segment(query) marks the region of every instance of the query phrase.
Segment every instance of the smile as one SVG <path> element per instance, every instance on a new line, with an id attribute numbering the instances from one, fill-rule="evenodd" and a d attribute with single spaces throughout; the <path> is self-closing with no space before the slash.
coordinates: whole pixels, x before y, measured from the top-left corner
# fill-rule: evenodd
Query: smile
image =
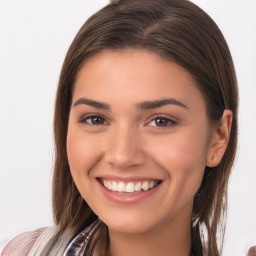
<path id="1" fill-rule="evenodd" d="M 122 193 L 135 193 L 144 192 L 152 189 L 160 184 L 160 181 L 149 180 L 141 181 L 130 182 L 116 181 L 104 179 L 100 179 L 101 184 L 107 189 L 110 191 L 112 191 Z"/>

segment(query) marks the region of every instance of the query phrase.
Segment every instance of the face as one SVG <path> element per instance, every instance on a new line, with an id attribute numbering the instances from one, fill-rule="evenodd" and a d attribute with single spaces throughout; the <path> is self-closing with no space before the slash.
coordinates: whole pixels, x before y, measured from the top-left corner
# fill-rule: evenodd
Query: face
<path id="1" fill-rule="evenodd" d="M 79 191 L 89 206 L 108 226 L 112 230 L 131 233 L 149 232 L 158 227 L 168 227 L 185 221 L 190 223 L 193 202 L 193 198 L 200 186 L 205 168 L 208 151 L 210 132 L 204 99 L 190 76 L 183 68 L 172 62 L 168 61 L 153 53 L 143 50 L 132 50 L 112 51 L 108 50 L 89 58 L 78 74 L 74 87 L 68 127 L 67 142 L 67 150 L 71 173 Z"/>

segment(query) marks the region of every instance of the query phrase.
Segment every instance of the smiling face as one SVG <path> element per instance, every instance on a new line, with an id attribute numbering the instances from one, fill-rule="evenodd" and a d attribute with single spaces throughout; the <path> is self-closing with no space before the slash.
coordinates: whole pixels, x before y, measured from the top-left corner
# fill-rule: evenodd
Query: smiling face
<path id="1" fill-rule="evenodd" d="M 193 202 L 193 198 L 200 186 L 205 168 L 209 144 L 210 130 L 204 99 L 189 74 L 181 67 L 145 50 L 132 50 L 114 51 L 108 50 L 100 53 L 88 59 L 78 74 L 74 87 L 68 127 L 67 142 L 67 150 L 71 173 L 78 189 L 82 196 L 90 207 L 108 226 L 112 230 L 130 233 L 148 232 L 157 227 L 167 227 L 181 223 L 190 224 Z"/>

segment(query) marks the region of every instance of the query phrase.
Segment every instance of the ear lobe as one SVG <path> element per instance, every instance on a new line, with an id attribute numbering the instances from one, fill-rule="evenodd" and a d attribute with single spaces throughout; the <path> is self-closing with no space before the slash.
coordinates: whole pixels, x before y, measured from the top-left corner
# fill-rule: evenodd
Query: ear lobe
<path id="1" fill-rule="evenodd" d="M 232 111 L 230 110 L 224 110 L 221 122 L 220 124 L 213 128 L 211 140 L 209 145 L 207 159 L 206 166 L 211 167 L 216 167 L 220 162 L 226 150 L 229 140 L 232 122 Z"/>

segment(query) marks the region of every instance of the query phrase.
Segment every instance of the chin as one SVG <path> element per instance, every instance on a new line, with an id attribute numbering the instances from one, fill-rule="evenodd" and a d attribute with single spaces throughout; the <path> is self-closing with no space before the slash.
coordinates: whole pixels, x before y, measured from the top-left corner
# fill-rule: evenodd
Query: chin
<path id="1" fill-rule="evenodd" d="M 159 225 L 156 222 L 156 218 L 154 218 L 150 220 L 149 218 L 145 218 L 142 216 L 135 216 L 131 214 L 127 215 L 119 216 L 113 215 L 107 216 L 103 216 L 105 217 L 101 219 L 108 227 L 111 230 L 123 233 L 131 234 L 135 234 L 149 232 Z"/>

